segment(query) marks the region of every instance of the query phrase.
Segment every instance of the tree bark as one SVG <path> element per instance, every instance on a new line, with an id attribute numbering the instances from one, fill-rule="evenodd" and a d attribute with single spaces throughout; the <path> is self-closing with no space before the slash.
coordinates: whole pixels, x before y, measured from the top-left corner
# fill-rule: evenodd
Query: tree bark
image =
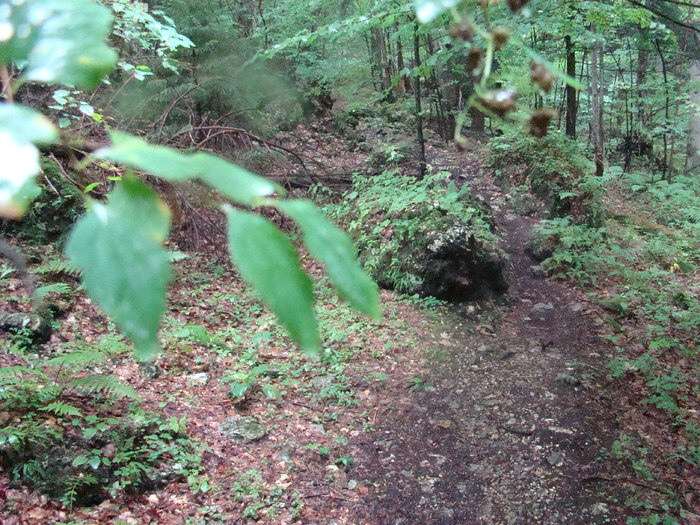
<path id="1" fill-rule="evenodd" d="M 700 60 L 692 60 L 690 64 L 689 72 L 690 76 L 690 80 L 694 87 L 690 91 L 690 106 L 691 110 L 690 121 L 690 127 L 688 137 L 688 154 L 686 167 L 686 171 L 693 171 L 700 168 L 700 109 L 700 84 Z"/>
<path id="2" fill-rule="evenodd" d="M 415 75 L 415 101 L 416 123 L 416 133 L 419 150 L 419 176 L 422 177 L 426 174 L 427 165 L 425 151 L 425 141 L 423 131 L 422 100 L 421 102 L 421 83 L 419 74 Z M 420 68 L 421 64 L 420 53 L 420 43 L 418 31 L 418 22 L 414 28 L 414 56 L 415 68 Z"/>
<path id="3" fill-rule="evenodd" d="M 397 20 L 394 25 L 394 29 L 397 34 L 396 50 L 397 58 L 397 73 L 399 77 L 396 87 L 396 95 L 402 96 L 406 94 L 406 92 L 410 91 L 410 84 L 407 77 L 403 73 L 405 66 L 402 41 L 400 35 L 398 35 L 399 31 L 399 24 Z"/>
<path id="4" fill-rule="evenodd" d="M 576 139 L 576 132 L 577 114 L 578 106 L 576 89 L 567 83 L 565 90 L 566 90 L 566 127 L 565 131 L 566 135 L 572 138 Z M 567 75 L 572 78 L 576 78 L 576 64 L 575 47 L 570 35 L 565 37 L 566 51 L 566 67 Z"/>
<path id="5" fill-rule="evenodd" d="M 597 177 L 603 175 L 604 171 L 604 157 L 605 153 L 604 126 L 603 89 L 603 64 L 604 60 L 603 47 L 601 43 L 597 43 L 591 54 L 591 83 L 590 88 L 592 119 L 591 122 L 591 135 L 594 151 L 594 160 Z"/>
<path id="6" fill-rule="evenodd" d="M 669 124 L 669 104 L 670 106 L 667 69 L 666 62 L 658 38 L 655 42 L 662 66 L 662 71 L 664 82 L 665 98 L 664 121 L 664 127 L 668 128 Z M 666 179 L 670 181 L 670 169 L 668 163 L 668 131 L 664 131 L 663 136 L 663 148 L 662 171 L 662 178 Z"/>

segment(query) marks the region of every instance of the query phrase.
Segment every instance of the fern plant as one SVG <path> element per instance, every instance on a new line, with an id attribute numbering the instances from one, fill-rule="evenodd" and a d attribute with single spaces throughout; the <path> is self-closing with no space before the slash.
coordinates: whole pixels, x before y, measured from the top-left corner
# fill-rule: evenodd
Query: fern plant
<path id="1" fill-rule="evenodd" d="M 10 475 L 69 507 L 97 503 L 110 495 L 115 496 L 121 491 L 153 489 L 176 477 L 184 477 L 200 488 L 208 486 L 201 476 L 200 458 L 195 445 L 186 437 L 186 422 L 182 419 L 167 419 L 141 411 L 134 401 L 140 399 L 132 387 L 111 375 L 99 372 L 108 363 L 109 353 L 100 349 L 79 346 L 66 353 L 46 360 L 36 356 L 21 354 L 24 363 L 0 368 L 0 409 L 9 415 L 8 423 L 0 429 L 0 457 Z M 104 407 L 112 407 L 120 401 L 123 405 L 121 418 L 108 417 L 104 412 Z"/>

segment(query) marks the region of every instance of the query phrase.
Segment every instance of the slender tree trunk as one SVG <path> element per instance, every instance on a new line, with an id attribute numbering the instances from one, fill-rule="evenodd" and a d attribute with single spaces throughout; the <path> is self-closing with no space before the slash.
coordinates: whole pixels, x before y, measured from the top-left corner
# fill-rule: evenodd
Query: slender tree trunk
<path id="1" fill-rule="evenodd" d="M 566 86 L 566 135 L 572 138 L 576 139 L 576 133 L 577 113 L 578 109 L 576 88 L 568 84 Z M 567 75 L 572 78 L 576 78 L 576 64 L 575 47 L 570 35 L 565 37 L 566 51 L 566 65 Z"/>
<path id="2" fill-rule="evenodd" d="M 700 59 L 690 61 L 690 80 L 693 86 L 690 91 L 690 106 L 691 110 L 690 121 L 690 128 L 688 136 L 688 153 L 686 169 L 688 171 L 700 169 L 700 108 L 700 70 Z"/>
<path id="3" fill-rule="evenodd" d="M 604 56 L 602 44 L 597 44 L 591 54 L 591 85 L 590 89 L 591 93 L 591 109 L 592 113 L 591 130 L 591 138 L 593 143 L 594 153 L 594 160 L 597 176 L 603 175 L 604 171 L 605 142 L 604 137 L 604 121 L 603 94 L 603 70 Z"/>
<path id="4" fill-rule="evenodd" d="M 422 177 L 426 174 L 427 165 L 425 151 L 425 141 L 423 131 L 422 100 L 421 102 L 421 85 L 420 76 L 416 73 L 415 80 L 415 101 L 416 123 L 416 133 L 419 150 L 419 176 Z M 414 60 L 416 68 L 420 68 L 421 64 L 420 53 L 420 43 L 418 31 L 418 22 L 414 28 Z"/>
<path id="5" fill-rule="evenodd" d="M 408 91 L 410 91 L 410 84 L 407 77 L 403 73 L 405 66 L 402 41 L 400 36 L 398 36 L 399 30 L 399 24 L 397 20 L 394 25 L 395 32 L 397 33 L 396 49 L 397 59 L 397 74 L 399 75 L 399 79 L 397 83 L 396 90 L 397 95 L 402 96 Z"/>
<path id="6" fill-rule="evenodd" d="M 667 72 L 666 62 L 658 38 L 655 42 L 662 66 L 662 72 L 664 81 L 665 97 L 664 127 L 668 129 L 669 121 L 669 94 Z M 663 131 L 663 148 L 662 171 L 662 178 L 668 178 L 668 131 Z"/>

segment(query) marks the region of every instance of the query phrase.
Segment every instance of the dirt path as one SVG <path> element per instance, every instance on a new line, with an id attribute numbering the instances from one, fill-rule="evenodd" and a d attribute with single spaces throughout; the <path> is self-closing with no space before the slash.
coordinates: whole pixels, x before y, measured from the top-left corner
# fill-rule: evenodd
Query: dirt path
<path id="1" fill-rule="evenodd" d="M 425 387 L 418 390 L 402 405 L 387 410 L 388 415 L 365 449 L 370 458 L 369 477 L 377 489 L 355 509 L 357 520 L 375 524 L 580 524 L 625 523 L 624 513 L 611 480 L 615 466 L 599 457 L 601 449 L 611 445 L 615 423 L 615 406 L 603 395 L 604 369 L 609 349 L 600 337 L 588 302 L 568 286 L 534 275 L 530 268 L 537 263 L 526 252 L 526 241 L 538 219 L 516 215 L 507 209 L 502 193 L 492 182 L 489 172 L 473 160 L 441 151 L 432 153 L 431 165 L 451 171 L 456 178 L 469 182 L 494 210 L 497 228 L 509 257 L 508 270 L 510 306 L 490 330 L 484 327 L 484 319 L 453 318 L 444 320 L 422 341 L 426 364 Z M 455 166 L 471 165 L 468 171 Z"/>

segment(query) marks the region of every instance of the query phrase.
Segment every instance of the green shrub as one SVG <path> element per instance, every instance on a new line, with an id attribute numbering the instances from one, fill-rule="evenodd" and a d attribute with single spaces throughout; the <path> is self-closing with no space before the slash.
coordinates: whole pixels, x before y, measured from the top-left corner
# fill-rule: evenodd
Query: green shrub
<path id="1" fill-rule="evenodd" d="M 482 295 L 488 290 L 503 292 L 506 286 L 502 273 L 502 254 L 496 247 L 496 237 L 491 228 L 488 210 L 478 201 L 471 197 L 468 186 L 458 189 L 449 179 L 449 174 L 442 172 L 427 176 L 423 179 L 401 175 L 395 170 L 371 178 L 355 176 L 353 190 L 346 193 L 338 204 L 329 206 L 329 213 L 353 236 L 365 267 L 382 286 L 411 294 L 418 293 L 454 300 L 459 300 Z"/>
<path id="2" fill-rule="evenodd" d="M 490 162 L 498 182 L 507 186 L 525 186 L 548 204 L 551 215 L 555 217 L 572 216 L 579 222 L 595 226 L 602 226 L 605 219 L 601 198 L 601 183 L 593 177 L 593 164 L 581 154 L 575 142 L 566 136 L 556 133 L 550 134 L 543 138 L 536 138 L 511 129 L 506 129 L 505 133 L 491 141 L 491 155 Z"/>
<path id="3" fill-rule="evenodd" d="M 114 377 L 98 372 L 107 363 L 108 355 L 100 350 L 81 348 L 48 360 L 29 354 L 15 353 L 17 365 L 0 368 L 0 410 L 4 424 L 0 430 L 0 457 L 12 480 L 30 485 L 43 494 L 70 507 L 95 504 L 122 491 L 139 491 L 153 490 L 176 478 L 185 477 L 201 484 L 197 479 L 200 469 L 196 447 L 185 434 L 186 426 L 184 419 L 166 418 L 141 411 L 133 400 L 138 398 L 133 388 Z M 114 416 L 114 405 L 120 406 L 124 416 Z"/>

